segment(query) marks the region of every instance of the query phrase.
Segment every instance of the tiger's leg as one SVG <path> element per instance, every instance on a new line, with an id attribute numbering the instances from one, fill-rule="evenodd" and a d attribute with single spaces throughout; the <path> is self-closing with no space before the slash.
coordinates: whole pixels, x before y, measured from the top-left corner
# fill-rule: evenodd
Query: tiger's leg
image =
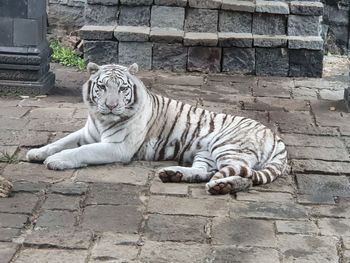
<path id="1" fill-rule="evenodd" d="M 164 183 L 169 182 L 186 182 L 193 183 L 208 182 L 215 172 L 216 166 L 214 160 L 210 156 L 210 152 L 200 152 L 195 155 L 192 167 L 174 166 L 161 169 L 158 173 L 160 178 Z"/>
<path id="2" fill-rule="evenodd" d="M 234 154 L 232 155 L 226 155 L 221 157 L 217 159 L 217 165 L 219 169 L 211 179 L 206 185 L 207 191 L 212 194 L 222 194 L 233 193 L 246 190 L 252 185 L 252 171 L 251 167 L 257 162 L 255 156 L 247 154 Z"/>
<path id="3" fill-rule="evenodd" d="M 28 161 L 35 162 L 42 162 L 48 157 L 65 149 L 74 148 L 86 143 L 83 134 L 84 136 L 84 128 L 81 129 L 68 135 L 61 139 L 57 141 L 47 145 L 40 148 L 32 149 L 27 153 L 26 157 Z"/>

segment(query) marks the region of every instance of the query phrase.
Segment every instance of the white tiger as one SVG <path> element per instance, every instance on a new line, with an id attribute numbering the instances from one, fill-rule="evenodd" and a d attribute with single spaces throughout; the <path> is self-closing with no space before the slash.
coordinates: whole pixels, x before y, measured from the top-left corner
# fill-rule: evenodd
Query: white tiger
<path id="1" fill-rule="evenodd" d="M 285 171 L 287 166 L 287 154 L 284 143 L 269 129 L 260 123 L 251 119 L 242 117 L 215 113 L 168 98 L 154 94 L 144 86 L 142 82 L 134 75 L 138 70 L 137 64 L 133 64 L 129 68 L 119 65 L 108 65 L 100 66 L 90 62 L 87 67 L 91 78 L 83 86 L 83 93 L 84 101 L 88 107 L 89 114 L 85 127 L 53 143 L 38 149 L 31 149 L 26 156 L 29 161 L 43 161 L 49 169 L 60 170 L 76 168 L 91 165 L 120 162 L 128 163 L 134 160 L 176 160 L 182 163 L 192 164 L 191 167 L 178 166 L 168 167 L 157 171 L 162 182 L 208 182 L 205 187 L 210 194 L 221 194 L 232 193 L 253 185 L 269 183 L 273 181 Z"/>

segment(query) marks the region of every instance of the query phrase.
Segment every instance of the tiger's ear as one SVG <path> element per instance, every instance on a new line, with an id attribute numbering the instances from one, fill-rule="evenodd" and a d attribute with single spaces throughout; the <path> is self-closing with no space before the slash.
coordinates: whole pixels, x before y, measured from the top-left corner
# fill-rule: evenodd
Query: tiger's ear
<path id="1" fill-rule="evenodd" d="M 87 66 L 87 70 L 90 75 L 94 74 L 95 73 L 99 70 L 99 66 L 96 64 L 92 62 L 89 62 Z"/>
<path id="2" fill-rule="evenodd" d="M 130 67 L 129 65 L 128 71 L 133 75 L 135 75 L 138 71 L 138 67 L 137 63 L 133 63 Z"/>

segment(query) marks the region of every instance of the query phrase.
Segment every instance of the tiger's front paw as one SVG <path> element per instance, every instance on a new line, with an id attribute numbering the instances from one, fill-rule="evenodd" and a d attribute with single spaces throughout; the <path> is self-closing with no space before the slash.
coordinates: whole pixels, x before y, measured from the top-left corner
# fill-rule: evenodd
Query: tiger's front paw
<path id="1" fill-rule="evenodd" d="M 57 152 L 54 148 L 46 146 L 43 147 L 29 150 L 26 155 L 26 159 L 31 162 L 42 162 L 47 158 L 53 154 Z"/>
<path id="2" fill-rule="evenodd" d="M 76 162 L 70 158 L 67 157 L 60 153 L 58 153 L 51 156 L 47 157 L 44 163 L 48 169 L 53 170 L 60 170 L 71 169 L 84 166 L 85 165 L 80 165 Z"/>

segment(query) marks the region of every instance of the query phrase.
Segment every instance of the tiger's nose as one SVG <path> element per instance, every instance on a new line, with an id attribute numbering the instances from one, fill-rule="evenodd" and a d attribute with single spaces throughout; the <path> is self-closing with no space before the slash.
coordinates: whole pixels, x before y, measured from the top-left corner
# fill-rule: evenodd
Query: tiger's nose
<path id="1" fill-rule="evenodd" d="M 109 104 L 105 103 L 106 107 L 110 110 L 112 110 L 117 107 L 118 104 Z"/>

